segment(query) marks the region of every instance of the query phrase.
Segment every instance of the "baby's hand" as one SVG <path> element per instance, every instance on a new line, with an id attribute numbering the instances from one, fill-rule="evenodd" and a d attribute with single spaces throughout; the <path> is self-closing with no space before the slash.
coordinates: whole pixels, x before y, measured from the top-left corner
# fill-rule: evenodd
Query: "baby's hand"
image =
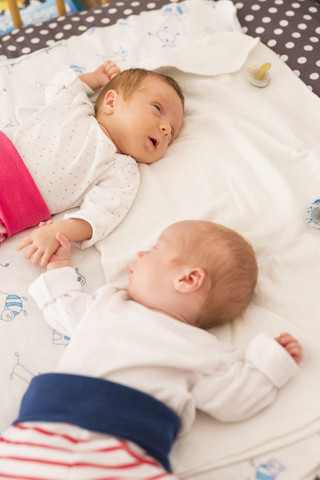
<path id="1" fill-rule="evenodd" d="M 47 265 L 47 271 L 68 266 L 70 266 L 70 262 L 71 246 L 68 238 L 64 235 L 58 232 L 56 235 L 56 238 L 60 245 L 53 255 L 50 258 Z"/>
<path id="2" fill-rule="evenodd" d="M 43 222 L 40 223 L 38 229 L 34 230 L 17 245 L 16 249 L 19 251 L 27 247 L 28 247 L 25 253 L 25 258 L 29 260 L 32 256 L 32 263 L 36 264 L 40 263 L 40 266 L 46 266 L 51 256 L 56 252 L 60 245 L 59 241 L 56 239 L 56 235 L 55 226 L 52 221 L 48 221 L 47 223 Z"/>
<path id="3" fill-rule="evenodd" d="M 107 60 L 94 71 L 97 80 L 100 84 L 101 88 L 108 84 L 113 77 L 120 73 L 120 69 L 119 68 L 115 63 L 110 61 L 111 60 Z"/>
<path id="4" fill-rule="evenodd" d="M 298 365 L 301 361 L 303 356 L 303 351 L 302 347 L 299 343 L 291 334 L 287 333 L 281 333 L 281 335 L 280 336 L 275 338 L 275 339 L 279 344 L 285 348 L 288 353 L 294 360 Z"/>

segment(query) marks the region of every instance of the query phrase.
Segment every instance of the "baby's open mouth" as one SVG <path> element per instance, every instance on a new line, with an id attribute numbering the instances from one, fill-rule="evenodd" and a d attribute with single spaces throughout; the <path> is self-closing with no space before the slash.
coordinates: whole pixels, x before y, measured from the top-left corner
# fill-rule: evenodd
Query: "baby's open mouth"
<path id="1" fill-rule="evenodd" d="M 153 145 L 154 148 L 156 148 L 158 142 L 157 141 L 155 138 L 149 137 L 150 140 Z"/>

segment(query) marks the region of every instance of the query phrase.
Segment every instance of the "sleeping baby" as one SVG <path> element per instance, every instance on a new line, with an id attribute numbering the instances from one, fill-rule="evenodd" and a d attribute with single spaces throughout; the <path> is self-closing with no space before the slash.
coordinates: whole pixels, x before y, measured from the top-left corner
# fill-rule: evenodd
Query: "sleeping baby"
<path id="1" fill-rule="evenodd" d="M 71 241 L 79 242 L 82 249 L 90 246 L 110 233 L 122 220 L 130 208 L 138 191 L 140 178 L 137 162 L 151 164 L 162 158 L 171 142 L 175 139 L 182 125 L 184 112 L 184 97 L 181 89 L 175 80 L 170 77 L 142 69 L 131 69 L 121 72 L 116 64 L 108 60 L 93 72 L 78 76 L 70 71 L 58 73 L 45 91 L 45 105 L 37 111 L 23 124 L 0 133 L 0 153 L 1 157 L 0 178 L 0 243 L 5 238 L 45 220 L 54 214 L 75 208 L 61 220 L 54 223 L 41 223 L 41 227 L 32 231 L 17 246 L 18 251 L 26 248 L 25 257 L 44 266 L 60 245 L 55 236 L 58 231 L 66 235 Z M 103 86 L 94 107 L 88 96 Z"/>
<path id="2" fill-rule="evenodd" d="M 300 343 L 287 332 L 274 339 L 262 333 L 253 338 L 244 352 L 232 345 L 222 342 L 206 330 L 218 324 L 226 324 L 246 309 L 250 301 L 257 277 L 257 266 L 253 249 L 242 236 L 223 226 L 209 222 L 188 220 L 176 223 L 165 229 L 150 250 L 138 252 L 128 269 L 128 283 L 125 291 L 106 284 L 92 294 L 84 292 L 70 263 L 70 244 L 66 236 L 58 233 L 57 238 L 61 246 L 50 259 L 46 271 L 31 285 L 30 291 L 49 326 L 72 338 L 54 372 L 34 376 L 22 401 L 19 414 L 13 425 L 0 436 L 0 471 L 5 478 L 78 479 L 106 478 L 152 480 L 158 479 L 177 480 L 171 473 L 168 455 L 178 432 L 186 433 L 193 424 L 197 409 L 223 422 L 241 421 L 264 409 L 274 401 L 278 391 L 298 372 L 303 353 Z"/>

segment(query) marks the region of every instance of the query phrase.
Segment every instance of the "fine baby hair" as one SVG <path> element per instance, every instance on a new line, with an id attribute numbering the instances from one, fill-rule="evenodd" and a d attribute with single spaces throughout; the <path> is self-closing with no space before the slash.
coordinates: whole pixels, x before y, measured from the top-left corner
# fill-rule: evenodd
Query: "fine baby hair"
<path id="1" fill-rule="evenodd" d="M 95 105 L 96 114 L 108 90 L 114 90 L 122 94 L 124 100 L 128 100 L 133 93 L 147 77 L 154 77 L 162 80 L 175 90 L 181 101 L 183 108 L 184 106 L 184 95 L 182 90 L 178 83 L 172 77 L 144 69 L 140 68 L 131 68 L 121 72 L 111 79 L 111 81 L 102 89 L 97 98 Z"/>
<path id="2" fill-rule="evenodd" d="M 197 228 L 193 229 L 191 234 L 183 239 L 184 246 L 182 250 L 184 259 L 189 263 L 194 263 L 203 268 L 210 283 L 207 298 L 204 303 L 202 310 L 198 319 L 197 326 L 205 329 L 231 321 L 245 310 L 251 299 L 257 281 L 258 269 L 255 254 L 251 245 L 239 233 L 219 224 L 203 221 L 197 223 Z"/>

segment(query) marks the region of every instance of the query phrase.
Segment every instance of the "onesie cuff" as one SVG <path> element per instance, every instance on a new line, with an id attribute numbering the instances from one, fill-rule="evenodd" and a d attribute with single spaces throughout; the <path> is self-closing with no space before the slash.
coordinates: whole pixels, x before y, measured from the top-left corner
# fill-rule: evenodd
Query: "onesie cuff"
<path id="1" fill-rule="evenodd" d="M 35 301 L 38 307 L 42 309 L 48 304 L 52 302 L 59 297 L 67 294 L 72 291 L 81 291 L 82 289 L 81 285 L 78 280 L 78 276 L 74 268 L 70 267 L 63 267 L 63 268 L 52 270 L 42 274 L 29 287 L 29 292 Z"/>
<path id="2" fill-rule="evenodd" d="M 83 88 L 81 89 L 88 95 L 90 95 L 94 93 L 94 89 L 93 91 L 86 83 L 81 81 L 78 74 L 68 68 L 57 73 L 54 79 L 54 82 L 62 86 L 63 86 L 67 87 L 71 92 L 73 89 L 73 84 L 76 85 L 75 94 L 79 93 L 79 88 Z"/>
<path id="3" fill-rule="evenodd" d="M 79 76 L 73 71 L 69 69 L 65 69 L 57 73 L 54 78 L 52 82 L 46 87 L 45 92 L 45 101 L 47 104 L 55 101 L 55 96 L 60 90 L 65 89 L 70 92 L 70 93 L 74 98 L 78 95 L 82 95 L 81 101 L 87 104 L 93 108 L 93 104 L 88 97 L 95 93 L 90 87 L 80 80 Z"/>
<path id="4" fill-rule="evenodd" d="M 291 378 L 298 373 L 300 369 L 294 360 L 279 343 L 264 333 L 262 333 L 253 339 L 246 351 L 245 357 L 250 362 L 267 376 L 277 388 L 282 387 Z"/>

